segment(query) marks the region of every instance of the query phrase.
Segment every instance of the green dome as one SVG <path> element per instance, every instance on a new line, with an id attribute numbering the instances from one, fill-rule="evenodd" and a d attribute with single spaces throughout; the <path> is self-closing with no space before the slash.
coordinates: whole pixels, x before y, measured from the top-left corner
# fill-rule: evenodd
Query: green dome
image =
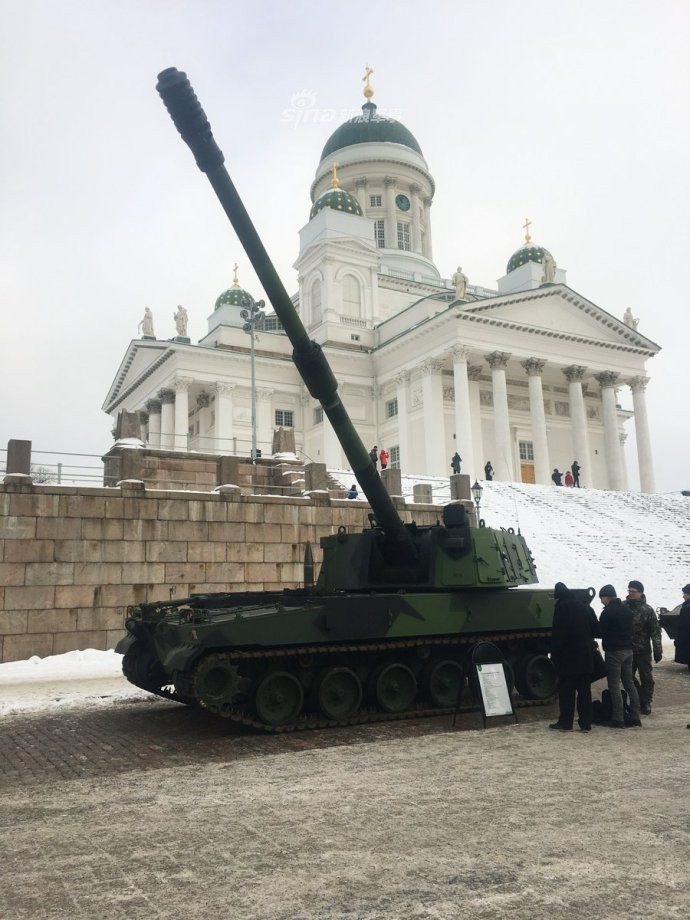
<path id="1" fill-rule="evenodd" d="M 319 212 L 325 208 L 329 208 L 362 216 L 362 210 L 356 198 L 342 188 L 330 188 L 319 197 L 314 203 L 310 211 L 310 220 Z"/>
<path id="2" fill-rule="evenodd" d="M 217 299 L 215 305 L 215 311 L 224 305 L 234 305 L 245 308 L 249 308 L 255 301 L 247 291 L 237 285 L 223 292 Z"/>
<path id="3" fill-rule="evenodd" d="M 507 273 L 511 272 L 528 262 L 543 263 L 545 256 L 552 257 L 548 250 L 529 241 L 524 243 L 511 257 L 507 265 Z"/>
<path id="4" fill-rule="evenodd" d="M 354 117 L 337 128 L 328 140 L 322 151 L 321 160 L 338 150 L 357 144 L 377 142 L 392 143 L 403 145 L 422 155 L 421 148 L 413 135 L 405 126 L 393 119 L 377 114 L 377 106 L 371 102 L 367 102 L 362 107 L 362 114 Z"/>

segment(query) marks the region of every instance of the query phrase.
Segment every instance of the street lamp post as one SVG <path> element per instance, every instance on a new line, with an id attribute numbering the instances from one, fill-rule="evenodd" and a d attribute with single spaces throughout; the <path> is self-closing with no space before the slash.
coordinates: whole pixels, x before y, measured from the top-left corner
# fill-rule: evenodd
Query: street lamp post
<path id="1" fill-rule="evenodd" d="M 479 525 L 480 519 L 480 505 L 483 488 L 476 479 L 471 488 L 471 492 L 476 506 L 477 525 Z"/>
<path id="2" fill-rule="evenodd" d="M 252 437 L 251 458 L 254 463 L 259 455 L 257 451 L 256 393 L 255 376 L 255 340 L 257 323 L 264 320 L 265 315 L 263 308 L 266 302 L 261 301 L 253 301 L 249 309 L 240 310 L 240 315 L 245 321 L 243 330 L 249 334 L 250 338 L 251 386 L 251 415 Z"/>

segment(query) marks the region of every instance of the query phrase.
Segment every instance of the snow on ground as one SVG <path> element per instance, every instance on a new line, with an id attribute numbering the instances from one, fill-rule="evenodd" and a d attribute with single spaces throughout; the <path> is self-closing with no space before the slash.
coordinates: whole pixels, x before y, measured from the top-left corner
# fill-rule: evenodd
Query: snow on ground
<path id="1" fill-rule="evenodd" d="M 642 580 L 651 606 L 673 608 L 682 600 L 680 588 L 690 580 L 690 499 L 679 494 L 664 495 L 534 486 L 501 482 L 483 482 L 481 513 L 488 526 L 520 528 L 536 560 L 541 586 L 551 588 L 559 579 L 574 587 L 598 587 L 610 581 L 624 597 L 629 579 Z M 129 684 L 121 673 L 121 655 L 89 649 L 46 658 L 0 664 L 0 716 L 13 712 L 79 705 L 103 705 L 118 699 L 151 699 L 150 695 Z M 411 501 L 413 484 L 421 482 L 432 484 L 434 502 L 441 505 L 449 500 L 449 479 L 425 477 L 403 477 L 403 494 Z M 351 471 L 330 472 L 348 488 L 352 481 Z M 664 656 L 673 657 L 673 645 L 664 632 Z"/>

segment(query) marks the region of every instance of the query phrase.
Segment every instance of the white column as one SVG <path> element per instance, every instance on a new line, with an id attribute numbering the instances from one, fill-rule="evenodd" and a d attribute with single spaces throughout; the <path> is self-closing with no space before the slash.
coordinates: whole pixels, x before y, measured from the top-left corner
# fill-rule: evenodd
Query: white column
<path id="1" fill-rule="evenodd" d="M 640 376 L 630 380 L 629 384 L 632 392 L 638 465 L 641 491 L 651 493 L 655 491 L 655 478 L 654 474 L 645 390 L 650 378 Z"/>
<path id="2" fill-rule="evenodd" d="M 628 436 L 626 431 L 619 431 L 619 440 L 621 463 L 622 486 L 621 487 L 623 491 L 629 491 L 629 485 L 627 465 L 625 454 L 625 444 Z"/>
<path id="3" fill-rule="evenodd" d="M 397 249 L 398 244 L 397 237 L 397 222 L 395 206 L 395 190 L 396 180 L 391 177 L 385 177 L 384 181 L 385 193 L 385 215 L 384 219 L 385 223 L 385 248 L 392 249 Z"/>
<path id="4" fill-rule="evenodd" d="M 430 210 L 432 199 L 428 197 L 423 198 L 425 222 L 425 230 L 423 254 L 424 256 L 433 261 Z"/>
<path id="5" fill-rule="evenodd" d="M 215 410 L 215 450 L 225 456 L 232 455 L 235 451 L 233 440 L 233 396 L 234 384 L 218 383 L 216 387 Z M 251 443 L 251 437 L 246 452 L 248 454 Z"/>
<path id="6" fill-rule="evenodd" d="M 257 447 L 262 450 L 264 456 L 271 453 L 273 448 L 274 418 L 272 413 L 273 407 L 273 400 L 274 390 L 266 388 L 257 388 Z"/>
<path id="7" fill-rule="evenodd" d="M 546 425 L 542 385 L 542 373 L 546 362 L 532 357 L 520 363 L 528 375 L 529 402 L 534 452 L 535 478 L 536 483 L 544 485 L 550 484 L 551 470 Z"/>
<path id="8" fill-rule="evenodd" d="M 621 456 L 615 388 L 615 384 L 618 379 L 618 373 L 607 371 L 594 375 L 601 388 L 602 410 L 602 418 L 604 429 L 604 438 L 609 488 L 613 490 L 622 490 L 624 486 L 624 480 Z"/>
<path id="9" fill-rule="evenodd" d="M 570 414 L 572 426 L 573 457 L 571 461 L 577 461 L 584 471 L 583 478 L 592 482 L 592 464 L 587 419 L 582 384 L 587 368 L 582 366 L 572 365 L 561 369 L 568 382 Z"/>
<path id="10" fill-rule="evenodd" d="M 367 178 L 360 178 L 355 181 L 355 194 L 364 215 L 367 215 L 369 211 L 369 203 L 367 193 Z"/>
<path id="11" fill-rule="evenodd" d="M 161 402 L 157 399 L 151 399 L 146 402 L 146 409 L 149 413 L 148 434 L 148 446 L 153 449 L 159 449 L 161 444 Z"/>
<path id="12" fill-rule="evenodd" d="M 175 393 L 173 389 L 166 388 L 159 391 L 158 396 L 161 402 L 161 424 L 160 445 L 161 449 L 168 450 L 172 450 L 174 446 L 175 405 Z"/>
<path id="13" fill-rule="evenodd" d="M 188 451 L 189 407 L 189 391 L 192 381 L 186 378 L 177 378 L 174 382 L 175 391 L 174 446 L 174 450 L 184 451 Z"/>
<path id="14" fill-rule="evenodd" d="M 471 419 L 470 394 L 467 360 L 468 353 L 466 348 L 459 347 L 452 350 L 451 355 L 453 363 L 455 406 L 455 448 L 463 460 L 462 468 L 471 478 L 476 477 Z"/>
<path id="15" fill-rule="evenodd" d="M 196 398 L 196 403 L 198 411 L 199 432 L 196 441 L 196 449 L 205 452 L 211 452 L 213 449 L 213 443 L 210 436 L 211 423 L 210 422 L 210 394 L 206 391 L 201 391 Z"/>
<path id="16" fill-rule="evenodd" d="M 507 396 L 506 369 L 510 354 L 496 351 L 486 356 L 486 360 L 492 371 L 493 406 L 494 414 L 494 431 L 496 455 L 492 461 L 497 479 L 511 481 L 515 479 L 512 467 L 512 460 L 511 439 Z"/>
<path id="17" fill-rule="evenodd" d="M 422 389 L 424 421 L 424 447 L 425 469 L 431 475 L 444 476 L 446 472 L 446 452 L 444 424 L 442 378 L 441 376 L 442 362 L 437 359 L 432 359 L 423 363 Z"/>
<path id="18" fill-rule="evenodd" d="M 419 195 L 421 188 L 418 184 L 412 183 L 409 187 L 411 202 L 411 248 L 413 252 L 422 253 L 421 231 L 420 210 L 420 202 Z"/>
<path id="19" fill-rule="evenodd" d="M 411 463 L 409 437 L 409 408 L 408 392 L 410 377 L 409 371 L 403 371 L 395 378 L 398 413 L 397 419 L 398 423 L 398 443 L 400 458 L 400 467 L 402 471 L 411 471 Z"/>
<path id="20" fill-rule="evenodd" d="M 486 462 L 490 458 L 484 456 L 483 438 L 481 414 L 480 386 L 479 381 L 484 368 L 480 365 L 468 365 L 467 372 L 469 384 L 469 396 L 472 439 L 474 452 L 473 457 L 468 459 L 473 465 L 475 472 L 475 478 L 483 478 L 483 469 Z"/>

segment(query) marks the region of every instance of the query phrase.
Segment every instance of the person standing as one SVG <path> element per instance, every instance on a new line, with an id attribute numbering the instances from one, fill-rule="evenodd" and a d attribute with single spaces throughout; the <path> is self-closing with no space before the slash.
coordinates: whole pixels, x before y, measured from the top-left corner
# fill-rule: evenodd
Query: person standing
<path id="1" fill-rule="evenodd" d="M 570 470 L 565 472 L 564 483 L 566 487 L 574 487 L 574 479 Z"/>
<path id="2" fill-rule="evenodd" d="M 577 460 L 574 460 L 571 466 L 571 471 L 574 481 L 574 486 L 578 488 L 580 487 L 580 482 L 579 477 L 581 468 Z"/>
<path id="3" fill-rule="evenodd" d="M 461 466 L 462 459 L 457 451 L 456 451 L 451 459 L 451 466 L 454 474 L 456 475 L 460 474 Z"/>
<path id="4" fill-rule="evenodd" d="M 678 618 L 677 634 L 674 642 L 675 646 L 675 654 L 674 658 L 675 662 L 687 665 L 690 670 L 690 583 L 682 587 L 683 603 L 680 608 Z"/>
<path id="5" fill-rule="evenodd" d="M 377 469 L 378 457 L 378 450 L 377 445 L 374 445 L 372 449 L 370 450 L 369 455 L 370 458 L 375 470 Z"/>
<path id="6" fill-rule="evenodd" d="M 608 726 L 615 728 L 626 728 L 621 690 L 621 681 L 628 695 L 631 715 L 628 724 L 632 726 L 641 726 L 639 696 L 633 679 L 632 668 L 633 655 L 632 646 L 632 611 L 624 606 L 612 585 L 608 584 L 599 589 L 599 597 L 604 607 L 599 620 L 599 630 L 605 655 L 607 683 L 611 698 L 612 708 L 612 716 Z"/>
<path id="7" fill-rule="evenodd" d="M 554 589 L 555 605 L 551 637 L 551 656 L 559 678 L 559 716 L 557 721 L 549 725 L 550 730 L 572 731 L 577 696 L 578 723 L 581 732 L 591 732 L 592 716 L 591 682 L 594 671 L 594 642 L 599 626 L 596 615 L 590 606 L 579 601 L 563 582 L 557 582 Z"/>
<path id="8" fill-rule="evenodd" d="M 381 469 L 384 470 L 388 467 L 389 455 L 385 448 L 381 448 L 379 457 L 381 465 Z"/>
<path id="9" fill-rule="evenodd" d="M 640 707 L 643 714 L 650 715 L 654 691 L 652 655 L 656 664 L 662 660 L 661 627 L 654 609 L 646 602 L 643 584 L 637 580 L 630 580 L 628 587 L 628 595 L 624 603 L 632 612 L 633 675 L 637 674 L 640 685 Z"/>
<path id="10" fill-rule="evenodd" d="M 493 481 L 493 475 L 494 471 L 490 460 L 488 460 L 484 467 L 485 479 L 487 481 Z"/>
<path id="11" fill-rule="evenodd" d="M 556 468 L 554 468 L 551 478 L 556 486 L 563 486 L 562 479 L 562 475 L 560 471 Z"/>

